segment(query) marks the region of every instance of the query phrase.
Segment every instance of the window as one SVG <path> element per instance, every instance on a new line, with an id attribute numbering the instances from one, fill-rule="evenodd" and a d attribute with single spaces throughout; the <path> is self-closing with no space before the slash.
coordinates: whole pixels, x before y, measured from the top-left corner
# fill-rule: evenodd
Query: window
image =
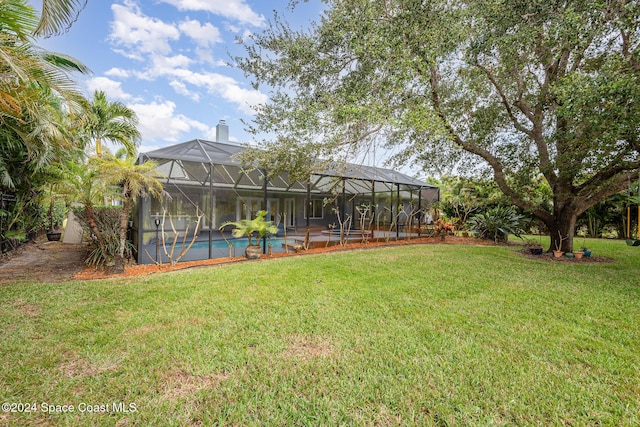
<path id="1" fill-rule="evenodd" d="M 311 199 L 309 204 L 310 208 L 310 212 L 308 216 L 311 219 L 323 219 L 323 207 L 324 203 L 323 199 Z M 307 217 L 307 203 L 305 203 L 305 217 Z"/>

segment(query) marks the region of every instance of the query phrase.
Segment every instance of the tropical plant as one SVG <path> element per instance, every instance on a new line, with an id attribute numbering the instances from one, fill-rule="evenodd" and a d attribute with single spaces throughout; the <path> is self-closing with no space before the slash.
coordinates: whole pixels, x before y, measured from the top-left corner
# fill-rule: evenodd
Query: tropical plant
<path id="1" fill-rule="evenodd" d="M 105 194 L 113 190 L 104 181 L 99 179 L 99 171 L 95 159 L 91 159 L 86 163 L 72 161 L 68 161 L 64 164 L 65 170 L 65 179 L 63 184 L 59 188 L 60 193 L 65 195 L 68 199 L 81 203 L 83 206 L 84 216 L 87 226 L 102 254 L 110 254 L 111 252 L 107 247 L 100 228 L 96 220 L 95 213 L 95 206 L 101 203 Z"/>
<path id="2" fill-rule="evenodd" d="M 162 183 L 158 180 L 162 175 L 156 171 L 157 163 L 150 161 L 138 164 L 137 157 L 125 151 L 121 151 L 118 157 L 108 154 L 92 159 L 95 166 L 99 172 L 98 178 L 120 189 L 119 197 L 122 201 L 119 232 L 120 240 L 120 247 L 117 255 L 123 260 L 126 247 L 126 237 L 131 210 L 134 202 L 141 196 L 151 195 L 156 198 L 160 199 L 162 195 Z"/>
<path id="3" fill-rule="evenodd" d="M 66 168 L 67 162 L 49 164 L 44 171 L 44 184 L 38 189 L 40 193 L 44 195 L 43 206 L 47 206 L 48 224 L 48 231 L 55 232 L 55 227 L 61 225 L 59 214 L 56 216 L 56 206 L 57 202 L 61 202 L 62 204 L 66 204 L 66 196 L 62 192 L 65 187 L 68 173 L 68 169 Z"/>
<path id="4" fill-rule="evenodd" d="M 76 217 L 83 228 L 89 231 L 91 248 L 85 261 L 86 264 L 96 267 L 112 265 L 118 255 L 120 248 L 120 211 L 119 207 L 103 206 L 92 207 L 87 211 L 86 206 L 72 208 Z M 132 248 L 130 244 L 126 249 L 129 253 Z M 99 230 L 99 234 L 96 234 L 95 230 Z M 96 237 L 100 236 L 100 242 Z M 90 219 L 87 214 L 91 215 Z M 89 220 L 93 225 L 90 225 Z"/>
<path id="5" fill-rule="evenodd" d="M 78 16 L 87 4 L 87 0 L 42 0 L 42 10 L 40 20 L 35 31 L 35 35 L 47 37 L 62 33 L 69 29 L 73 23 L 77 20 Z"/>
<path id="6" fill-rule="evenodd" d="M 74 82 L 69 76 L 68 72 L 78 72 L 85 73 L 89 70 L 80 62 L 68 56 L 43 50 L 34 45 L 32 34 L 38 23 L 38 19 L 34 11 L 25 0 L 5 0 L 0 3 L 0 34 L 2 38 L 0 45 L 0 63 L 3 68 L 3 77 L 0 81 L 0 118 L 16 124 L 25 114 L 32 118 L 37 118 L 38 114 L 46 104 L 42 102 L 41 90 L 52 91 L 66 100 L 70 111 L 76 111 L 77 101 L 82 98 Z M 26 125 L 30 122 L 22 120 Z"/>
<path id="7" fill-rule="evenodd" d="M 88 105 L 82 116 L 81 120 L 83 131 L 83 142 L 88 146 L 95 146 L 95 153 L 99 156 L 103 154 L 103 142 L 108 141 L 123 146 L 130 155 L 134 156 L 136 152 L 140 137 L 140 133 L 137 128 L 138 120 L 137 116 L 134 111 L 122 103 L 117 101 L 108 101 L 103 91 L 95 91 L 92 100 Z"/>
<path id="8" fill-rule="evenodd" d="M 507 242 L 508 238 L 510 234 L 520 237 L 523 231 L 520 225 L 522 219 L 522 215 L 517 214 L 513 207 L 510 206 L 506 207 L 496 207 L 475 215 L 469 219 L 468 224 L 470 231 L 480 238 L 493 240 L 497 243 L 502 242 Z"/>
<path id="9" fill-rule="evenodd" d="M 34 226 L 40 226 L 33 220 L 39 216 L 43 194 L 41 190 L 46 183 L 48 165 L 62 162 L 77 143 L 70 133 L 72 127 L 70 117 L 79 110 L 84 100 L 70 76 L 71 72 L 88 72 L 87 68 L 80 62 L 65 55 L 49 52 L 34 45 L 32 35 L 38 23 L 38 19 L 34 11 L 25 0 L 5 0 L 0 3 L 0 66 L 2 70 L 0 81 L 0 192 L 15 195 L 16 203 L 3 227 L 4 231 L 15 226 L 28 234 Z"/>
<path id="10" fill-rule="evenodd" d="M 457 230 L 464 229 L 468 218 L 474 214 L 505 203 L 506 201 L 505 197 L 495 183 L 489 179 L 479 178 L 468 178 L 448 175 L 444 175 L 438 179 L 430 179 L 429 182 L 439 187 L 440 191 L 440 198 L 438 207 L 445 216 L 454 220 L 453 222 Z"/>
<path id="11" fill-rule="evenodd" d="M 455 226 L 452 222 L 446 221 L 442 218 L 440 218 L 434 222 L 434 233 L 443 237 L 454 232 L 455 228 Z"/>
<path id="12" fill-rule="evenodd" d="M 251 220 L 245 219 L 235 222 L 225 222 L 218 228 L 222 231 L 226 226 L 232 226 L 236 227 L 232 231 L 232 235 L 237 238 L 247 237 L 249 246 L 254 246 L 252 238 L 255 236 L 258 241 L 269 234 L 276 234 L 278 230 L 277 226 L 272 225 L 271 221 L 264 221 L 267 214 L 266 210 L 262 210 L 257 213 L 256 218 Z"/>

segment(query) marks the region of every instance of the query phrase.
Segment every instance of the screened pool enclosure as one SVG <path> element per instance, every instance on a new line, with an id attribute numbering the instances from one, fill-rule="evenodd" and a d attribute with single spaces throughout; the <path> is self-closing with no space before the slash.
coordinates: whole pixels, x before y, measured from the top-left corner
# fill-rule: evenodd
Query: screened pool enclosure
<path id="1" fill-rule="evenodd" d="M 170 196 L 159 200 L 147 197 L 141 199 L 136 208 L 131 236 L 135 246 L 138 263 L 168 262 L 162 243 L 161 219 L 165 213 L 165 245 L 168 249 L 174 237 L 168 222 L 169 214 L 179 237 L 175 254 L 179 251 L 186 233 L 186 246 L 191 240 L 199 215 L 200 221 L 196 242 L 182 260 L 196 260 L 229 256 L 230 250 L 227 240 L 233 244 L 231 249 L 233 256 L 242 256 L 247 239 L 232 239 L 229 227 L 224 236 L 218 228 L 225 222 L 254 218 L 259 210 L 267 210 L 267 219 L 278 225 L 279 233 L 261 242 L 265 251 L 284 252 L 284 235 L 290 247 L 317 239 L 328 240 L 327 233 L 335 232 L 333 225 L 348 221 L 354 237 L 363 227 L 372 233 L 374 228 L 382 229 L 400 239 L 411 232 L 405 225 L 426 222 L 428 206 L 439 198 L 439 189 L 394 170 L 353 164 L 312 174 L 307 182 L 291 181 L 286 173 L 269 178 L 263 170 L 244 171 L 236 156 L 245 147 L 224 141 L 216 142 L 196 139 L 142 154 L 139 161 L 155 161 L 163 177 L 164 189 Z"/>

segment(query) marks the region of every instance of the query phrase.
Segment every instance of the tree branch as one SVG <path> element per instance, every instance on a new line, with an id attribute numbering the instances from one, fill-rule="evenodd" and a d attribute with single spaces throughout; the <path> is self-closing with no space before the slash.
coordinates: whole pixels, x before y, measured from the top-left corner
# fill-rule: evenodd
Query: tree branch
<path id="1" fill-rule="evenodd" d="M 640 65 L 631 46 L 630 36 L 629 33 L 621 29 L 620 31 L 622 40 L 621 45 L 621 50 L 623 56 L 628 58 L 632 67 L 635 72 L 640 72 Z"/>
<path id="2" fill-rule="evenodd" d="M 501 99 L 501 101 L 506 110 L 508 115 L 513 123 L 515 128 L 520 131 L 533 138 L 533 131 L 527 128 L 521 123 L 517 119 L 505 94 L 501 87 L 497 82 L 494 77 L 487 68 L 476 61 L 474 65 L 481 70 L 487 77 L 497 92 Z"/>
<path id="3" fill-rule="evenodd" d="M 591 206 L 604 201 L 613 195 L 619 193 L 627 188 L 630 181 L 635 179 L 637 177 L 638 171 L 631 171 L 631 172 L 620 174 L 613 179 L 607 182 L 607 184 L 598 191 L 583 199 L 583 203 L 580 204 L 577 213 L 578 216 L 585 211 Z"/>
<path id="4" fill-rule="evenodd" d="M 618 175 L 627 171 L 633 171 L 640 168 L 640 161 L 632 162 L 620 162 L 621 153 L 617 158 L 612 160 L 609 164 L 609 166 L 602 169 L 582 184 L 576 188 L 578 196 L 584 196 L 602 183 L 610 180 Z"/>
<path id="5" fill-rule="evenodd" d="M 470 141 L 465 141 L 459 137 L 448 121 L 441 107 L 438 89 L 438 78 L 436 69 L 432 67 L 430 76 L 431 90 L 431 99 L 434 110 L 442 122 L 444 126 L 457 145 L 465 150 L 482 158 L 488 163 L 494 172 L 494 179 L 503 193 L 517 206 L 530 212 L 544 221 L 550 221 L 552 218 L 550 214 L 539 207 L 525 200 L 511 188 L 507 182 L 503 166 L 498 159 L 487 150 Z"/>

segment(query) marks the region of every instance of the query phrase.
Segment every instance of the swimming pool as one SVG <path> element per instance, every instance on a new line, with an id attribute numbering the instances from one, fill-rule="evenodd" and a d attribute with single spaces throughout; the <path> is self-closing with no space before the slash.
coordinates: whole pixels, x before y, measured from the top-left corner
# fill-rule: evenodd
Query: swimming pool
<path id="1" fill-rule="evenodd" d="M 244 249 L 248 244 L 248 239 L 243 238 L 241 239 L 230 239 L 229 242 L 233 244 L 233 248 L 239 248 Z M 267 239 L 267 246 L 270 242 L 273 248 L 281 248 L 284 243 L 284 238 Z M 224 249 L 228 248 L 228 244 L 223 240 L 213 240 L 211 246 L 212 248 L 217 249 Z M 191 249 L 201 249 L 209 247 L 209 241 L 201 241 L 199 242 L 195 242 Z M 294 245 L 294 240 L 292 239 L 287 239 L 287 244 Z M 262 238 L 257 242 L 262 246 Z M 257 239 L 253 239 L 254 243 Z"/>

